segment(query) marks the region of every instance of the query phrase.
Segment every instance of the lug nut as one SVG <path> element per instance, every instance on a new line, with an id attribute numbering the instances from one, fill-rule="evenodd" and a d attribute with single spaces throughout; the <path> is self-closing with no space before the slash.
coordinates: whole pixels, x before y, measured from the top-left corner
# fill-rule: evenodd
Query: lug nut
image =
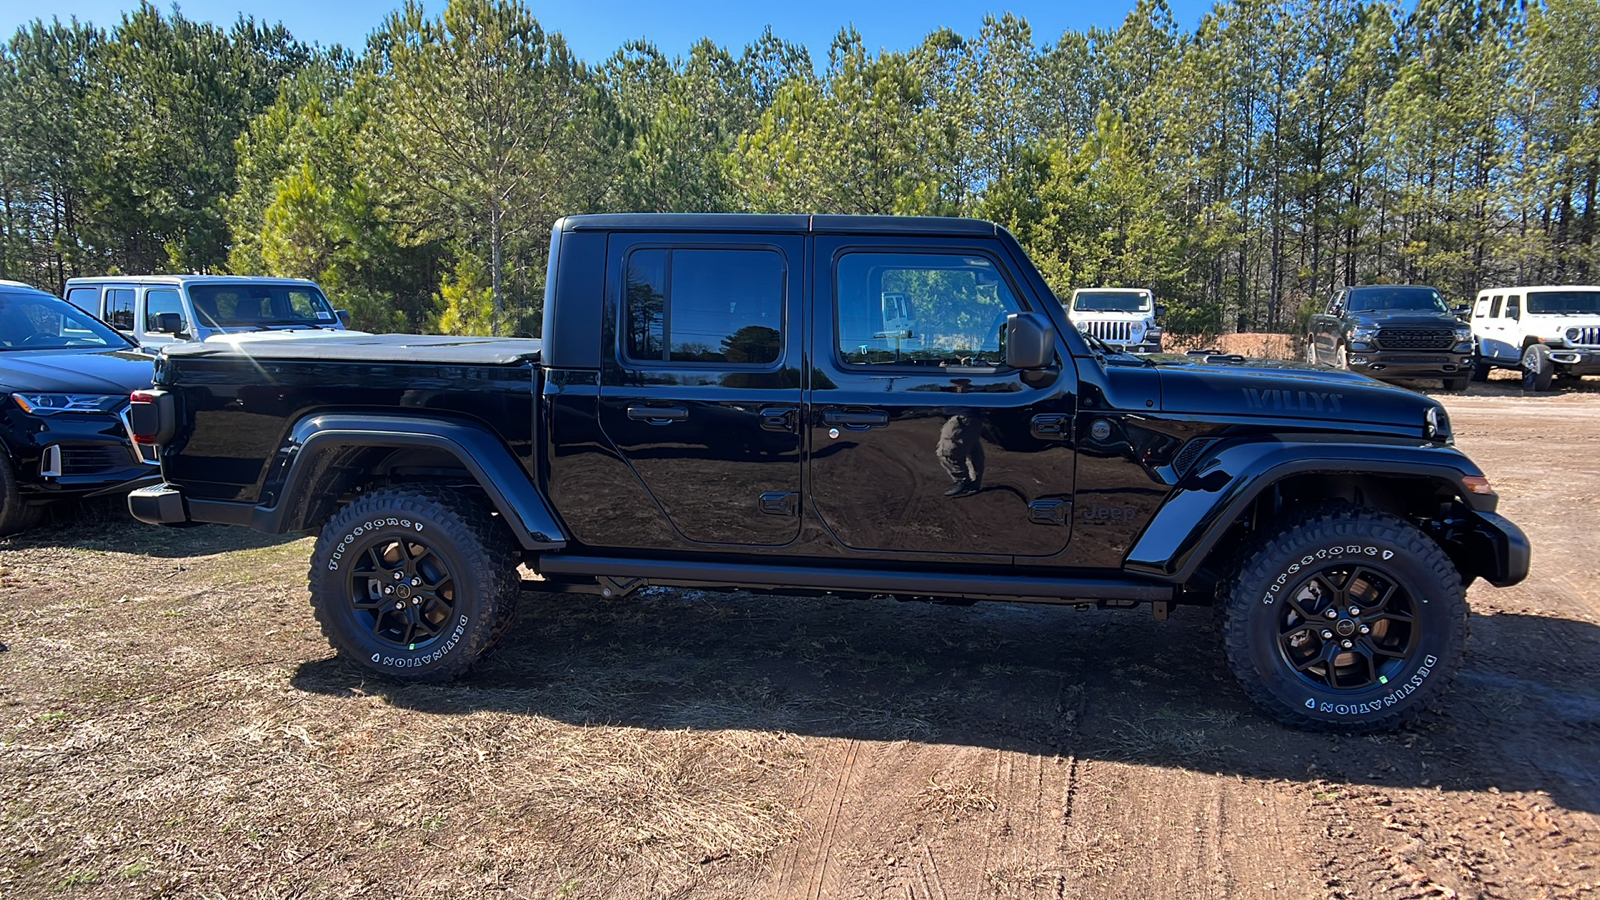
<path id="1" fill-rule="evenodd" d="M 1358 607 L 1353 606 L 1348 609 L 1349 614 L 1353 617 L 1360 615 L 1360 611 Z"/>
<path id="2" fill-rule="evenodd" d="M 387 595 L 393 594 L 393 586 L 386 586 L 384 589 L 384 593 Z"/>
<path id="3" fill-rule="evenodd" d="M 1330 630 L 1324 630 L 1321 634 L 1323 639 L 1328 640 L 1333 638 L 1333 632 Z"/>
<path id="4" fill-rule="evenodd" d="M 401 572 L 395 571 L 393 574 L 393 580 L 400 580 L 403 576 Z"/>
<path id="5" fill-rule="evenodd" d="M 421 597 L 417 597 L 412 600 L 412 605 L 417 606 L 421 604 Z"/>
<path id="6" fill-rule="evenodd" d="M 405 605 L 403 601 L 397 601 L 394 607 L 398 610 L 403 609 Z"/>
<path id="7" fill-rule="evenodd" d="M 1329 619 L 1333 619 L 1337 618 L 1338 614 L 1335 609 L 1329 608 L 1325 613 L 1325 618 Z"/>
<path id="8" fill-rule="evenodd" d="M 1365 625 L 1361 625 L 1359 629 L 1361 634 L 1369 634 L 1370 630 L 1369 626 Z"/>
<path id="9" fill-rule="evenodd" d="M 420 586 L 421 582 L 420 577 L 413 577 L 410 581 L 410 585 L 414 587 L 416 586 Z"/>
<path id="10" fill-rule="evenodd" d="M 1341 642 L 1342 649 L 1353 649 L 1353 642 L 1349 640 L 1345 640 Z"/>

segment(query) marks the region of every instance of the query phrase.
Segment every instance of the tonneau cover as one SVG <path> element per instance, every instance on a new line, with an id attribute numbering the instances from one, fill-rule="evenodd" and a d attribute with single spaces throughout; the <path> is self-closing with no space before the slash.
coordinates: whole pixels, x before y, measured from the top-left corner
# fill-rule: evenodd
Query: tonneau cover
<path id="1" fill-rule="evenodd" d="M 187 342 L 167 346 L 163 352 L 170 357 L 248 357 L 252 359 L 405 363 L 503 365 L 539 361 L 542 340 L 531 338 L 501 338 L 398 334 L 357 335 L 306 339 L 252 340 L 250 332 L 228 338 L 214 338 L 205 342 Z"/>

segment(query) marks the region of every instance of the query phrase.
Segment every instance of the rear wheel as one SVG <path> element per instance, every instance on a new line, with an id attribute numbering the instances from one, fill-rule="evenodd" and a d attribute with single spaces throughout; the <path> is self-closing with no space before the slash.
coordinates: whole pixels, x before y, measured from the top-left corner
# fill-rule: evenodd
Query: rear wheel
<path id="1" fill-rule="evenodd" d="M 1318 362 L 1314 336 L 1307 336 L 1305 350 L 1305 362 L 1315 366 Z"/>
<path id="2" fill-rule="evenodd" d="M 1451 560 L 1431 538 L 1404 520 L 1385 513 L 1348 507 L 1324 507 L 1306 512 L 1260 535 L 1246 552 L 1233 577 L 1222 583 L 1218 600 L 1223 606 L 1225 648 L 1228 662 L 1245 693 L 1268 714 L 1285 723 L 1310 730 L 1361 733 L 1392 730 L 1414 719 L 1448 688 L 1461 661 L 1467 628 L 1467 611 L 1461 579 Z"/>
<path id="3" fill-rule="evenodd" d="M 315 613 L 325 635 L 338 654 L 368 670 L 402 681 L 442 682 L 458 677 L 482 657 L 511 623 L 520 584 L 516 571 L 516 551 L 510 536 L 484 503 L 443 488 L 423 486 L 381 490 L 361 497 L 347 505 L 322 529 L 311 561 L 310 590 Z"/>
<path id="4" fill-rule="evenodd" d="M 36 524 L 42 515 L 41 507 L 28 505 L 18 490 L 16 479 L 8 454 L 0 446 L 0 536 L 16 534 Z"/>
<path id="5" fill-rule="evenodd" d="M 1524 349 L 1521 364 L 1523 379 L 1523 391 L 1541 392 L 1550 390 L 1553 382 L 1555 368 L 1548 346 L 1542 343 L 1533 343 Z"/>
<path id="6" fill-rule="evenodd" d="M 1485 361 L 1478 348 L 1474 347 L 1474 352 L 1471 372 L 1470 377 L 1471 381 L 1481 383 L 1487 381 L 1490 373 L 1491 367 L 1489 363 Z"/>

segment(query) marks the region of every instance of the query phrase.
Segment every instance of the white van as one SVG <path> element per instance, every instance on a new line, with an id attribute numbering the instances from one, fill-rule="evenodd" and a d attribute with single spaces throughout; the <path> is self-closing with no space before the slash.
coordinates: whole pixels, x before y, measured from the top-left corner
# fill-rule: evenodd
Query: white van
<path id="1" fill-rule="evenodd" d="M 1525 391 L 1548 391 L 1556 378 L 1569 379 L 1600 373 L 1600 286 L 1559 285 L 1493 288 L 1479 291 L 1471 313 L 1474 354 L 1473 381 L 1485 381 L 1492 367 L 1518 368 L 1522 373 Z"/>
<path id="2" fill-rule="evenodd" d="M 179 341 L 202 341 L 224 334 L 284 337 L 349 334 L 347 313 L 335 310 L 316 283 L 304 279 L 201 275 L 92 276 L 67 280 L 65 300 L 110 324 L 146 348 L 155 349 Z"/>

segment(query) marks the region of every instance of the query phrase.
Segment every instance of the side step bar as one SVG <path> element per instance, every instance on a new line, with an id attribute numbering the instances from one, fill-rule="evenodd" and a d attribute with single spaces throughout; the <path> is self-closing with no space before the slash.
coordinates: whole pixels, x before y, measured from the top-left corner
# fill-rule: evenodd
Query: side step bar
<path id="1" fill-rule="evenodd" d="M 987 577 L 963 573 L 890 571 L 819 566 L 771 565 L 673 560 L 632 559 L 562 553 L 541 555 L 536 563 L 539 574 L 557 581 L 583 576 L 623 583 L 639 581 L 655 586 L 814 591 L 1076 605 L 1101 601 L 1169 603 L 1175 600 L 1176 588 L 1170 584 L 1126 578 L 1039 577 L 1006 575 Z"/>

